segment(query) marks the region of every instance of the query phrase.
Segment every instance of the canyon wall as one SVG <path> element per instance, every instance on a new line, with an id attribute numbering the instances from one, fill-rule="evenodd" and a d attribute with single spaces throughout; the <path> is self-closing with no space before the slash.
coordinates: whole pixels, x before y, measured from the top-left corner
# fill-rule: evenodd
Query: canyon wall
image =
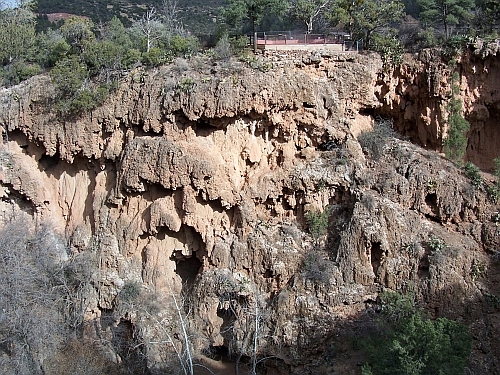
<path id="1" fill-rule="evenodd" d="M 415 293 L 429 314 L 457 319 L 470 326 L 475 340 L 469 367 L 477 374 L 500 373 L 500 364 L 493 354 L 499 349 L 500 313 L 492 299 L 500 297 L 498 277 L 500 244 L 499 209 L 488 198 L 485 188 L 474 188 L 458 167 L 438 154 L 446 128 L 445 106 L 450 95 L 450 69 L 428 50 L 419 57 L 407 56 L 400 67 L 387 69 L 376 54 L 272 53 L 260 58 L 260 70 L 238 61 L 214 61 L 202 56 L 147 71 L 141 68 L 125 73 L 117 91 L 102 107 L 85 114 L 62 118 L 52 109 L 55 95 L 49 76 L 42 75 L 0 92 L 0 119 L 4 140 L 0 149 L 1 210 L 3 223 L 28 215 L 37 223 L 48 222 L 67 237 L 73 254 L 93 249 L 99 256 L 99 272 L 95 278 L 96 294 L 90 299 L 87 320 L 101 321 L 120 308 L 120 317 L 100 334 L 114 336 L 114 328 L 126 321 L 129 327 L 141 326 L 144 337 L 156 335 L 158 316 L 172 317 L 172 303 L 185 298 L 190 301 L 189 327 L 195 334 L 192 344 L 201 362 L 210 350 L 234 352 L 248 358 L 254 353 L 275 358 L 267 364 L 269 373 L 358 373 L 362 354 L 350 345 L 377 316 L 377 294 L 386 289 Z M 469 50 L 458 63 L 466 118 L 472 123 L 466 157 L 484 168 L 492 168 L 491 159 L 500 156 L 498 52 L 482 56 Z M 372 129 L 376 115 L 394 118 L 395 128 L 428 151 L 405 140 L 384 138 L 376 157 L 363 150 L 357 136 Z M 131 284 L 158 297 L 157 315 L 121 304 L 120 297 Z M 328 210 L 328 235 L 310 236 L 306 217 Z M 149 367 L 154 368 L 162 354 L 152 345 L 148 349 Z M 249 344 L 258 329 L 258 346 Z M 443 244 L 439 251 L 431 244 L 434 239 Z"/>

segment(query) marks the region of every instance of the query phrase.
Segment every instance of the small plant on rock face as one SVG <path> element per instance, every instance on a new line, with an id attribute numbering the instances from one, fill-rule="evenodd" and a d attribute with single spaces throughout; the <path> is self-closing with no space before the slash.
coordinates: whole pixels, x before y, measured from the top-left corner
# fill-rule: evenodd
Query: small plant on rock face
<path id="1" fill-rule="evenodd" d="M 308 229 L 313 238 L 317 239 L 322 236 L 326 234 L 328 225 L 329 213 L 329 208 L 327 207 L 322 212 L 318 210 L 319 211 L 311 211 L 307 212 L 305 216 Z"/>
<path id="2" fill-rule="evenodd" d="M 439 252 L 445 249 L 446 245 L 446 244 L 443 240 L 433 236 L 429 239 L 429 246 L 433 252 Z"/>
<path id="3" fill-rule="evenodd" d="M 437 188 L 438 184 L 435 180 L 429 179 L 427 183 L 427 188 L 428 192 L 435 192 L 436 188 Z"/>
<path id="4" fill-rule="evenodd" d="M 496 178 L 496 180 L 493 186 L 486 186 L 486 189 L 489 197 L 495 204 L 499 201 L 500 197 L 500 157 L 496 157 L 498 158 L 493 159 L 494 167 L 494 174 Z"/>
<path id="5" fill-rule="evenodd" d="M 472 280 L 473 281 L 474 281 L 479 278 L 484 276 L 486 273 L 486 265 L 480 261 L 474 260 L 472 264 L 470 273 Z"/>
<path id="6" fill-rule="evenodd" d="M 460 97 L 459 99 L 460 89 L 459 82 L 460 78 L 457 72 L 455 72 L 452 77 L 452 95 L 449 103 L 447 107 L 448 113 L 448 117 L 447 121 L 448 127 L 448 133 L 446 138 L 444 141 L 444 148 L 446 156 L 450 159 L 458 163 L 461 163 L 466 151 L 468 140 L 466 135 L 470 127 L 470 123 L 462 116 L 462 103 Z"/>
<path id="7" fill-rule="evenodd" d="M 190 77 L 183 77 L 179 82 L 177 86 L 177 91 L 178 93 L 183 92 L 191 92 L 195 84 L 194 80 Z"/>
<path id="8" fill-rule="evenodd" d="M 123 287 L 119 294 L 120 298 L 125 302 L 130 302 L 136 300 L 139 296 L 141 291 L 140 289 L 140 285 L 136 282 L 126 282 Z"/>
<path id="9" fill-rule="evenodd" d="M 470 179 L 473 186 L 477 188 L 477 187 L 481 186 L 482 182 L 483 182 L 482 177 L 481 177 L 479 168 L 469 161 L 464 167 L 466 176 Z"/>

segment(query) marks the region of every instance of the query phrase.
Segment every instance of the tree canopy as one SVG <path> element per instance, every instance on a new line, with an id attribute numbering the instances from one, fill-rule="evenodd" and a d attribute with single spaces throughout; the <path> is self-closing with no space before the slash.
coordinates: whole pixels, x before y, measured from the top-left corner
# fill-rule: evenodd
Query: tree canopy
<path id="1" fill-rule="evenodd" d="M 13 62 L 14 60 L 28 57 L 34 47 L 36 30 L 35 31 L 36 21 L 35 16 L 29 5 L 22 6 L 12 9 L 6 9 L 0 12 L 0 60 L 4 64 Z"/>
<path id="2" fill-rule="evenodd" d="M 265 16 L 271 14 L 279 17 L 284 15 L 288 9 L 288 4 L 286 1 L 278 0 L 227 0 L 227 6 L 221 9 L 221 13 L 228 24 L 234 27 L 242 27 L 244 22 L 248 22 L 251 26 L 253 32 L 257 31 L 257 27 L 261 22 Z"/>
<path id="3" fill-rule="evenodd" d="M 418 0 L 418 3 L 421 8 L 420 17 L 423 22 L 427 22 L 431 25 L 441 24 L 444 28 L 446 37 L 448 38 L 451 32 L 451 28 L 460 24 L 471 20 L 473 16 L 472 10 L 474 6 L 474 0 Z"/>
<path id="4" fill-rule="evenodd" d="M 353 1 L 347 0 L 339 0 L 334 7 L 332 14 L 332 18 L 336 23 L 341 24 L 356 38 L 363 38 L 365 46 L 370 46 L 370 42 L 373 34 L 378 31 L 389 26 L 393 23 L 400 21 L 404 14 L 404 4 L 399 0 L 357 0 Z"/>
<path id="5" fill-rule="evenodd" d="M 305 23 L 307 28 L 307 32 L 310 33 L 314 30 L 314 25 L 317 18 L 325 12 L 331 4 L 333 0 L 294 0 L 290 5 L 290 11 L 293 17 Z"/>

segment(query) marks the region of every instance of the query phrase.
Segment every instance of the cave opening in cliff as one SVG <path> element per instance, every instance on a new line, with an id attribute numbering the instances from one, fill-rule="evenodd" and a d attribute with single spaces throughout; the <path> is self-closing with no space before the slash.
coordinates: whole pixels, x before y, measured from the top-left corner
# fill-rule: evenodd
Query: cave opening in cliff
<path id="1" fill-rule="evenodd" d="M 211 125 L 208 121 L 202 120 L 198 120 L 197 122 L 193 124 L 193 127 L 197 136 L 203 137 L 207 137 L 213 134 L 217 129 L 217 128 Z"/>
<path id="2" fill-rule="evenodd" d="M 418 267 L 417 276 L 418 274 L 419 279 L 429 279 L 430 277 L 430 266 L 429 262 L 428 255 L 425 255 L 420 261 Z"/>
<path id="3" fill-rule="evenodd" d="M 183 285 L 190 286 L 193 284 L 196 277 L 197 276 L 202 265 L 202 263 L 197 257 L 195 252 L 193 252 L 192 256 L 188 257 L 183 257 L 180 259 L 176 259 L 176 265 L 175 272 L 182 278 Z"/>
<path id="4" fill-rule="evenodd" d="M 50 156 L 46 154 L 42 155 L 39 161 L 39 165 L 42 171 L 49 172 L 57 166 L 59 162 L 60 156 L 57 154 Z"/>
<path id="5" fill-rule="evenodd" d="M 438 214 L 438 198 L 436 193 L 428 193 L 425 198 L 425 202 L 430 209 L 433 215 L 437 216 Z"/>
<path id="6" fill-rule="evenodd" d="M 375 242 L 371 244 L 370 256 L 371 262 L 374 274 L 377 275 L 383 256 L 384 252 L 382 249 L 381 244 L 380 242 Z"/>
<path id="7" fill-rule="evenodd" d="M 221 361 L 225 359 L 227 360 L 229 356 L 229 349 L 228 347 L 224 345 L 218 346 L 213 346 L 211 345 L 203 351 L 203 354 L 207 357 L 213 360 L 217 361 Z"/>

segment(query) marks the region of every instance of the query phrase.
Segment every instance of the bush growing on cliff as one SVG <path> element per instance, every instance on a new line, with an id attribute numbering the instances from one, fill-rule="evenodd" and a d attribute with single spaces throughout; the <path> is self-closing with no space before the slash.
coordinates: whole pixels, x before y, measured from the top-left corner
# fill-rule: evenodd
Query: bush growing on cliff
<path id="1" fill-rule="evenodd" d="M 329 213 L 330 211 L 327 206 L 323 211 L 315 210 L 308 211 L 305 216 L 309 232 L 315 240 L 322 236 L 326 234 L 328 226 Z"/>
<path id="2" fill-rule="evenodd" d="M 448 118 L 447 122 L 448 126 L 448 133 L 446 138 L 444 141 L 444 147 L 446 156 L 457 163 L 461 163 L 465 154 L 468 140 L 466 134 L 470 127 L 469 122 L 462 117 L 462 105 L 461 101 L 458 97 L 460 90 L 458 83 L 459 79 L 459 75 L 456 71 L 452 77 L 452 96 L 448 105 Z"/>
<path id="3" fill-rule="evenodd" d="M 493 159 L 494 167 L 494 174 L 496 178 L 496 182 L 492 185 L 494 186 L 486 185 L 486 190 L 490 199 L 495 203 L 499 202 L 500 196 L 500 157 L 498 158 Z"/>
<path id="4" fill-rule="evenodd" d="M 482 177 L 481 177 L 479 168 L 469 161 L 464 167 L 466 175 L 471 181 L 472 185 L 477 188 L 478 187 L 482 185 L 483 181 Z"/>
<path id="5" fill-rule="evenodd" d="M 363 375 L 452 375 L 463 374 L 471 348 L 471 337 L 466 326 L 460 323 L 444 318 L 433 320 L 425 316 L 421 311 L 417 310 L 407 298 L 396 293 L 381 293 L 380 298 L 382 306 L 381 317 L 385 321 L 381 325 L 380 330 L 369 339 L 365 347 L 370 360 L 363 367 L 362 371 Z"/>
<path id="6" fill-rule="evenodd" d="M 393 66 L 401 64 L 404 51 L 404 47 L 400 40 L 397 37 L 394 32 L 391 32 L 387 35 L 383 35 L 375 34 L 372 39 L 371 45 L 372 49 L 380 53 L 384 66 L 387 67 Z"/>

